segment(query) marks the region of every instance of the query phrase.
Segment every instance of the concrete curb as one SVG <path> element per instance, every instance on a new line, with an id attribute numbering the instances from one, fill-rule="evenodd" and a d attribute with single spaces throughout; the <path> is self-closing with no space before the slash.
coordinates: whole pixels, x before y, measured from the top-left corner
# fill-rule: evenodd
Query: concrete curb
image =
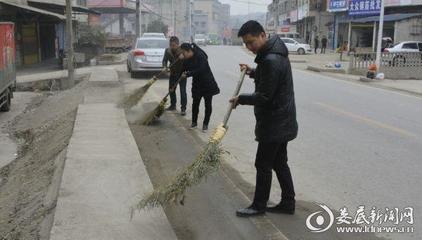
<path id="1" fill-rule="evenodd" d="M 380 80 L 375 79 L 371 79 L 366 77 L 361 77 L 358 79 L 362 82 L 375 82 Z"/>
<path id="2" fill-rule="evenodd" d="M 308 65 L 306 69 L 312 71 L 316 72 L 320 72 L 337 73 L 341 73 L 345 74 L 347 70 L 343 69 L 332 68 L 320 67 Z"/>
<path id="3" fill-rule="evenodd" d="M 63 77 L 57 78 L 58 77 L 54 77 L 50 78 L 45 78 L 29 81 L 21 82 L 17 82 L 16 85 L 16 91 L 55 91 L 62 90 L 63 88 L 63 82 L 67 81 L 67 77 Z M 84 80 L 89 78 L 90 74 L 80 74 L 75 76 L 75 82 L 78 83 Z"/>
<path id="4" fill-rule="evenodd" d="M 124 59 L 122 59 L 118 61 L 98 61 L 97 64 L 99 66 L 116 65 L 117 65 L 125 63 L 127 61 Z"/>
<path id="5" fill-rule="evenodd" d="M 290 59 L 290 62 L 293 63 L 307 63 L 307 61 L 305 60 L 294 60 Z"/>
<path id="6" fill-rule="evenodd" d="M 353 82 L 353 83 L 376 88 L 393 91 L 402 93 L 417 97 L 422 97 L 422 93 L 411 91 L 410 90 L 387 86 L 378 84 L 377 80 L 366 81 L 364 80 L 362 81 L 359 79 L 364 78 L 358 76 L 345 74 L 342 76 L 332 75 L 332 73 L 326 72 L 320 72 L 318 73 L 328 77 L 329 77 L 344 81 Z M 304 71 L 310 71 L 310 70 L 297 69 L 295 70 Z M 314 72 L 316 71 L 311 71 L 312 72 L 316 73 Z"/>

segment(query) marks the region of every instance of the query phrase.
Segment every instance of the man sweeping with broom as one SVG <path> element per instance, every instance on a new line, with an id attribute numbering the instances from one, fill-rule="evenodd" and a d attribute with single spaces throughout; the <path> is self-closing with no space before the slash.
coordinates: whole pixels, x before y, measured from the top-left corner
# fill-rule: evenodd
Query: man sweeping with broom
<path id="1" fill-rule="evenodd" d="M 256 55 L 255 61 L 257 65 L 256 70 L 242 63 L 240 68 L 245 71 L 249 76 L 255 80 L 255 92 L 251 94 L 242 94 L 231 99 L 234 108 L 238 105 L 253 105 L 256 119 L 255 133 L 258 144 L 255 165 L 257 171 L 255 195 L 252 203 L 249 207 L 236 211 L 238 217 L 249 217 L 263 214 L 267 212 L 294 214 L 295 208 L 295 193 L 291 173 L 287 161 L 287 148 L 288 142 L 296 138 L 298 131 L 291 66 L 288 57 L 288 51 L 284 43 L 276 36 L 268 39 L 262 26 L 257 21 L 248 21 L 240 28 L 238 36 L 242 38 L 247 48 Z M 272 170 L 275 171 L 282 190 L 281 202 L 273 207 L 266 207 L 270 194 L 272 178 Z"/>
<path id="2" fill-rule="evenodd" d="M 176 105 L 177 101 L 176 90 L 177 86 L 176 84 L 182 73 L 183 61 L 182 59 L 183 57 L 182 51 L 179 45 L 179 40 L 176 36 L 172 36 L 169 41 L 169 48 L 165 49 L 165 54 L 163 60 L 163 67 L 166 68 L 168 67 L 168 63 L 170 63 L 170 75 L 169 79 L 170 101 L 170 106 L 165 110 L 172 111 L 176 111 Z M 184 116 L 186 115 L 187 98 L 186 89 L 187 80 L 185 78 L 178 82 L 180 87 L 181 111 L 181 115 Z"/>

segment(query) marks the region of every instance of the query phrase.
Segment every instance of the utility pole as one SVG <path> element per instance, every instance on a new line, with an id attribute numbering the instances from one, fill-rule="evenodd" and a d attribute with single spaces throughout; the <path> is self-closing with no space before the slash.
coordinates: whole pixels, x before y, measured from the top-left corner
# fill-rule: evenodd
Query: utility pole
<path id="1" fill-rule="evenodd" d="M 68 80 L 66 88 L 71 89 L 74 85 L 74 57 L 73 40 L 73 36 L 72 15 L 72 0 L 66 0 L 66 12 L 67 42 L 67 60 L 68 76 Z"/>
<path id="2" fill-rule="evenodd" d="M 193 0 L 189 0 L 189 29 L 190 41 L 193 42 L 193 38 L 192 23 L 192 12 L 193 4 Z"/>
<path id="3" fill-rule="evenodd" d="M 173 21 L 174 21 L 173 31 L 175 36 L 177 35 L 176 24 L 176 11 L 174 11 L 174 17 Z"/>
<path id="4" fill-rule="evenodd" d="M 250 18 L 250 0 L 247 1 L 248 7 L 248 18 Z M 278 8 L 278 3 L 277 5 L 277 10 Z M 278 21 L 278 20 L 277 19 L 277 21 Z"/>
<path id="5" fill-rule="evenodd" d="M 171 17 L 172 21 L 173 35 L 176 35 L 175 30 L 175 19 L 174 4 L 174 0 L 171 0 Z"/>
<path id="6" fill-rule="evenodd" d="M 383 32 L 384 16 L 384 0 L 381 0 L 380 18 L 379 23 L 378 35 L 378 39 L 376 53 L 376 62 L 377 70 L 379 71 L 381 63 L 381 49 Z"/>
<path id="7" fill-rule="evenodd" d="M 135 23 L 136 29 L 136 37 L 138 38 L 142 37 L 141 36 L 142 28 L 141 30 L 142 25 L 141 20 L 142 22 L 141 9 L 141 0 L 136 0 L 136 25 Z"/>

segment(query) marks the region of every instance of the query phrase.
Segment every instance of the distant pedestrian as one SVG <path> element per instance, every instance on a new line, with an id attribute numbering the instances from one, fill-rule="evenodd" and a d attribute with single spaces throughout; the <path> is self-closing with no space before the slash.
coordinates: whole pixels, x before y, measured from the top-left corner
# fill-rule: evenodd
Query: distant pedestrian
<path id="1" fill-rule="evenodd" d="M 326 36 L 323 36 L 322 40 L 321 38 L 321 53 L 324 54 L 325 54 L 327 46 L 328 40 Z"/>
<path id="2" fill-rule="evenodd" d="M 181 47 L 184 56 L 183 73 L 183 77 L 192 77 L 192 96 L 193 100 L 192 109 L 192 123 L 191 128 L 197 128 L 197 123 L 200 103 L 202 98 L 204 98 L 205 104 L 205 117 L 203 121 L 203 125 L 202 130 L 207 132 L 210 119 L 212 112 L 212 100 L 214 96 L 220 93 L 220 90 L 216 82 L 208 62 L 208 57 L 206 53 L 198 46 L 194 43 L 183 43 Z"/>
<path id="3" fill-rule="evenodd" d="M 288 165 L 287 148 L 288 142 L 296 138 L 298 130 L 298 125 L 296 119 L 296 112 L 292 72 L 288 54 L 288 50 L 286 46 L 276 34 L 268 39 L 263 28 L 257 21 L 247 21 L 240 29 L 238 35 L 243 41 L 249 50 L 256 54 L 255 61 L 258 65 L 255 69 L 241 63 L 241 69 L 245 71 L 255 81 L 255 93 L 247 94 L 242 94 L 230 100 L 235 108 L 238 105 L 253 105 L 256 120 L 255 135 L 258 142 L 258 147 L 255 162 L 256 172 L 257 170 L 255 193 L 252 204 L 248 207 L 237 211 L 237 217 L 249 217 L 263 214 L 267 212 L 294 214 L 295 210 L 295 193 L 290 169 Z M 267 207 L 272 183 L 272 172 L 274 170 L 281 187 L 281 201 L 277 206 Z"/>
<path id="4" fill-rule="evenodd" d="M 317 51 L 319 47 L 319 41 L 320 43 L 319 38 L 317 35 L 314 39 L 314 53 L 317 54 Z"/>
<path id="5" fill-rule="evenodd" d="M 169 63 L 170 66 L 169 89 L 174 88 L 170 93 L 171 105 L 167 109 L 168 111 L 172 111 L 176 110 L 176 105 L 177 101 L 176 90 L 177 86 L 174 86 L 182 74 L 183 60 L 180 58 L 183 57 L 181 49 L 179 45 L 179 40 L 176 36 L 170 37 L 169 45 L 171 46 L 165 50 L 165 54 L 162 63 L 164 68 L 167 68 Z M 180 88 L 181 108 L 181 113 L 183 116 L 186 115 L 187 98 L 186 89 L 186 79 L 182 79 L 179 83 Z"/>

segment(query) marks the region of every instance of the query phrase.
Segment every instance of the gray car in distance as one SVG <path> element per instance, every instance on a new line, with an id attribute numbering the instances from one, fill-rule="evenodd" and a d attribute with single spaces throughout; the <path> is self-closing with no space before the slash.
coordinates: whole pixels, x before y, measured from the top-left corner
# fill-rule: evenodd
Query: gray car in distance
<path id="1" fill-rule="evenodd" d="M 168 46 L 168 40 L 164 38 L 152 37 L 143 37 L 137 39 L 133 49 L 128 53 L 127 66 L 128 72 L 131 72 L 131 77 L 135 77 L 137 73 L 148 72 L 156 72 L 162 70 L 162 61 L 164 56 L 165 50 Z"/>

